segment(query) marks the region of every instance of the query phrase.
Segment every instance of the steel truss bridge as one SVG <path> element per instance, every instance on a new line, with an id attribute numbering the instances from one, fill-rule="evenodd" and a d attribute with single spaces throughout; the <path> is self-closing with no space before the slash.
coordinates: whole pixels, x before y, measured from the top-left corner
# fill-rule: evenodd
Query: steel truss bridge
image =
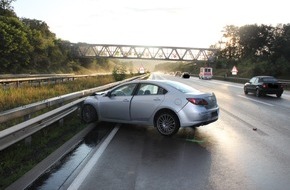
<path id="1" fill-rule="evenodd" d="M 131 45 L 119 45 L 97 44 L 91 44 L 75 43 L 70 45 L 73 47 L 74 55 L 80 58 L 107 58 L 130 59 L 137 59 L 160 60 L 164 60 L 187 61 L 195 61 L 200 60 L 207 61 L 211 61 L 214 59 L 217 49 L 205 48 L 176 47 L 149 46 Z"/>

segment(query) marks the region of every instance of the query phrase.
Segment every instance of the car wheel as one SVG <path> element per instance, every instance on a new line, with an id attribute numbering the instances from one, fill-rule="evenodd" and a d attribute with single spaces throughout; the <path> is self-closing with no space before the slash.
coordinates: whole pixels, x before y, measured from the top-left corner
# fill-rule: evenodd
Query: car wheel
<path id="1" fill-rule="evenodd" d="M 166 111 L 158 114 L 155 120 L 155 122 L 154 124 L 157 129 L 159 133 L 165 136 L 171 136 L 177 133 L 180 127 L 179 119 L 178 118 L 174 113 L 167 111 Z"/>
<path id="2" fill-rule="evenodd" d="M 256 91 L 255 95 L 258 97 L 262 96 L 261 95 L 261 93 L 259 89 L 256 89 Z"/>
<path id="3" fill-rule="evenodd" d="M 244 86 L 244 94 L 246 94 L 247 96 L 248 92 Z"/>
<path id="4" fill-rule="evenodd" d="M 282 94 L 281 93 L 277 93 L 276 95 L 279 99 L 280 98 Z"/>
<path id="5" fill-rule="evenodd" d="M 97 112 L 95 108 L 92 105 L 86 104 L 84 105 L 83 105 L 81 113 L 82 119 L 85 123 L 89 123 L 97 121 Z"/>

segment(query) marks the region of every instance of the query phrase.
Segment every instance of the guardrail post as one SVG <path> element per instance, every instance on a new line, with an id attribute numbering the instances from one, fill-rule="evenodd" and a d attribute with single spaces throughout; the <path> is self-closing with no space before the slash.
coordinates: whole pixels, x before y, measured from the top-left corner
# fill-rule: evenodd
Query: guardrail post
<path id="1" fill-rule="evenodd" d="M 58 122 L 58 123 L 61 128 L 64 124 L 64 119 L 62 117 Z M 63 101 L 62 103 L 59 103 L 59 107 L 60 107 L 64 105 Z"/>
<path id="2" fill-rule="evenodd" d="M 4 83 L 4 90 L 10 89 L 9 88 L 9 83 Z"/>
<path id="3" fill-rule="evenodd" d="M 64 119 L 62 119 L 64 118 L 60 119 L 58 123 L 59 123 L 59 127 L 62 127 L 64 124 Z"/>
<path id="4" fill-rule="evenodd" d="M 32 137 L 31 136 L 27 136 L 29 137 L 26 137 L 24 141 L 25 143 L 25 145 L 29 145 L 30 146 L 32 141 Z M 24 121 L 26 121 L 30 119 L 31 118 L 31 114 L 26 115 L 24 117 Z"/>

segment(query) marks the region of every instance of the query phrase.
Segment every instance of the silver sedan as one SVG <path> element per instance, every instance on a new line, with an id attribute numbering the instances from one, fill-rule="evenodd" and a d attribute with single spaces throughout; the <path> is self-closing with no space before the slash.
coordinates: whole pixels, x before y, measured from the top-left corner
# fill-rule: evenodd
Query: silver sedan
<path id="1" fill-rule="evenodd" d="M 83 121 L 87 123 L 98 121 L 106 121 L 110 122 L 134 124 L 149 125 L 156 127 L 159 133 L 166 136 L 171 136 L 178 132 L 180 127 L 197 127 L 217 121 L 219 116 L 219 109 L 216 97 L 214 93 L 204 93 L 182 83 L 168 80 L 138 80 L 124 83 L 106 92 L 93 94 L 94 95 L 88 97 L 84 102 L 81 113 Z"/>

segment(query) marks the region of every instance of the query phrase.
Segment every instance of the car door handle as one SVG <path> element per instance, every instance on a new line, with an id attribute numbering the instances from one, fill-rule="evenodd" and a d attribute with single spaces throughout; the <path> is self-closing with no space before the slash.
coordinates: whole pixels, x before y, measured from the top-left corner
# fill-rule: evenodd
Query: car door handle
<path id="1" fill-rule="evenodd" d="M 123 102 L 129 102 L 129 100 L 128 99 L 124 99 Z"/>
<path id="2" fill-rule="evenodd" d="M 158 98 L 155 98 L 152 100 L 156 101 L 160 101 L 162 99 Z"/>

